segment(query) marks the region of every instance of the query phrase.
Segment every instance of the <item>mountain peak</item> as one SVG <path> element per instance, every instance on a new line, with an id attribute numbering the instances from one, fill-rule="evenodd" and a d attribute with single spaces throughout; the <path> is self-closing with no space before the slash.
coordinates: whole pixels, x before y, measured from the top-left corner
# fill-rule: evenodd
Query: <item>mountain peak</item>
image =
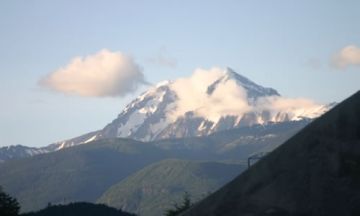
<path id="1" fill-rule="evenodd" d="M 261 124 L 263 125 L 274 122 L 295 121 L 307 118 L 315 118 L 331 108 L 307 101 L 306 106 L 296 100 L 284 100 L 275 89 L 264 87 L 237 73 L 232 68 L 213 68 L 209 70 L 197 69 L 192 76 L 172 81 L 164 81 L 159 83 L 140 95 L 125 107 L 116 119 L 100 130 L 95 132 L 56 144 L 56 146 L 62 146 L 66 147 L 84 143 L 98 139 L 118 137 L 126 137 L 143 141 L 150 141 L 162 139 L 201 136 L 208 135 L 218 131 Z"/>
<path id="2" fill-rule="evenodd" d="M 225 77 L 229 78 L 230 79 L 245 79 L 249 81 L 247 78 L 242 75 L 241 75 L 231 68 L 230 67 L 226 67 L 224 71 Z"/>
<path id="3" fill-rule="evenodd" d="M 246 92 L 249 98 L 255 99 L 259 97 L 272 96 L 280 96 L 280 95 L 275 89 L 271 88 L 264 87 L 257 84 L 246 77 L 236 72 L 231 68 L 230 67 L 226 67 L 224 71 L 224 75 L 222 76 L 209 86 L 207 90 L 207 94 L 210 95 L 212 94 L 219 84 L 223 84 L 229 81 L 235 81 L 237 85 L 241 86 Z"/>
<path id="4" fill-rule="evenodd" d="M 244 85 L 247 85 L 260 86 L 246 77 L 236 72 L 232 69 L 230 67 L 226 67 L 225 72 L 225 74 L 223 78 L 227 80 L 234 80 L 239 82 Z"/>
<path id="5" fill-rule="evenodd" d="M 164 86 L 166 86 L 172 83 L 173 82 L 169 80 L 165 80 L 160 82 L 159 82 L 154 86 L 157 88 Z"/>

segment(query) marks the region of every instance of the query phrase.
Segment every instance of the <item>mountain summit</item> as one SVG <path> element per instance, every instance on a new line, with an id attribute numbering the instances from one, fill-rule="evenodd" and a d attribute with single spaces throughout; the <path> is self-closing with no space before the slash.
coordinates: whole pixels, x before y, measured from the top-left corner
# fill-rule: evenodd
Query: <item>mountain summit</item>
<path id="1" fill-rule="evenodd" d="M 295 121 L 305 119 L 312 119 L 318 117 L 331 108 L 332 106 L 320 105 L 306 99 L 294 99 L 282 97 L 275 89 L 261 86 L 230 69 L 213 68 L 209 70 L 197 69 L 190 77 L 169 81 L 164 81 L 155 85 L 132 101 L 115 119 L 101 130 L 93 132 L 71 139 L 55 143 L 40 149 L 48 152 L 105 138 L 124 137 L 142 141 L 151 141 L 169 138 L 177 138 L 209 135 L 213 133 L 238 127 L 245 127 L 259 124 L 264 125 L 276 122 Z"/>
<path id="2" fill-rule="evenodd" d="M 198 70 L 189 78 L 185 78 L 172 81 L 163 82 L 153 87 L 139 96 L 124 109 L 113 122 L 97 133 L 97 138 L 104 137 L 128 137 L 143 141 L 149 141 L 167 138 L 173 138 L 208 135 L 217 131 L 226 130 L 236 127 L 287 121 L 298 120 L 305 118 L 315 118 L 327 111 L 329 107 L 313 103 L 309 101 L 283 98 L 275 89 L 263 87 L 243 76 L 238 74 L 229 68 L 224 69 L 214 68 L 209 71 Z"/>
<path id="3" fill-rule="evenodd" d="M 254 98 L 268 96 L 280 96 L 278 92 L 274 89 L 270 88 L 265 88 L 253 82 L 247 78 L 237 73 L 233 70 L 231 68 L 227 67 L 225 70 L 223 75 L 207 88 L 207 93 L 210 94 L 216 89 L 217 85 L 225 83 L 229 81 L 235 81 L 237 85 L 238 85 L 242 87 L 246 90 L 248 98 Z"/>
<path id="4" fill-rule="evenodd" d="M 261 86 L 230 69 L 213 68 L 209 70 L 197 69 L 189 78 L 181 78 L 174 81 L 164 81 L 155 85 L 132 101 L 114 120 L 101 130 L 90 133 L 77 138 L 64 141 L 54 144 L 59 149 L 104 138 L 126 137 L 142 141 L 150 141 L 168 138 L 176 138 L 208 135 L 220 131 L 238 127 L 249 126 L 257 124 L 266 124 L 275 122 L 294 121 L 306 118 L 310 119 L 315 118 L 329 110 L 331 106 L 321 105 L 305 99 L 296 99 L 284 98 L 274 89 Z"/>

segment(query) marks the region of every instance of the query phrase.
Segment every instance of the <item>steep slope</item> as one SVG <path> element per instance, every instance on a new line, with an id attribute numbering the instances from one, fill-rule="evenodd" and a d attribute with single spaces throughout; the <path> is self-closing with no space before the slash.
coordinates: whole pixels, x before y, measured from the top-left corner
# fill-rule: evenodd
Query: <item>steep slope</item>
<path id="1" fill-rule="evenodd" d="M 121 208 L 126 211 L 132 212 L 144 216 L 156 216 L 161 215 L 175 203 L 181 202 L 184 193 L 188 192 L 193 200 L 197 200 L 214 191 L 240 173 L 245 169 L 244 165 L 229 164 L 212 162 L 201 162 L 177 160 L 165 160 L 148 166 L 130 176 L 109 188 L 100 198 L 98 202 L 117 208 Z"/>
<path id="2" fill-rule="evenodd" d="M 286 143 L 221 189 L 199 203 L 183 215 L 209 216 L 216 215 L 307 215 L 331 215 L 353 216 L 360 215 L 360 92 L 357 93 L 311 124 L 289 140 Z"/>
<path id="3" fill-rule="evenodd" d="M 52 153 L 39 155 L 19 160 L 11 160 L 0 164 L 0 183 L 10 194 L 18 199 L 24 211 L 41 209 L 49 202 L 54 204 L 73 201 L 95 201 L 109 187 L 136 171 L 154 162 L 169 158 L 176 158 L 188 160 L 212 160 L 245 161 L 250 154 L 260 151 L 268 151 L 276 147 L 306 125 L 308 122 L 285 122 L 280 124 L 268 125 L 264 127 L 256 126 L 245 128 L 240 128 L 216 133 L 209 136 L 157 141 L 146 143 L 120 138 L 94 141 L 87 144 L 63 149 Z"/>

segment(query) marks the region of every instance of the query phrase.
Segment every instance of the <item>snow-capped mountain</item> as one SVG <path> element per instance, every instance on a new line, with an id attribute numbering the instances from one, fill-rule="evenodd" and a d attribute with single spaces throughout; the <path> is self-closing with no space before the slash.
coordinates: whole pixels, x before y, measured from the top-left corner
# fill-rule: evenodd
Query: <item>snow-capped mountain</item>
<path id="1" fill-rule="evenodd" d="M 93 132 L 71 139 L 55 143 L 43 148 L 37 149 L 39 153 L 58 150 L 80 144 L 84 144 L 98 139 L 120 137 L 125 137 L 143 141 L 151 141 L 169 138 L 177 138 L 208 135 L 213 133 L 238 127 L 244 127 L 258 124 L 265 125 L 269 123 L 291 121 L 316 118 L 330 109 L 335 104 L 324 105 L 318 104 L 306 99 L 294 99 L 282 97 L 275 89 L 263 87 L 228 68 L 224 69 L 214 68 L 208 71 L 199 69 L 189 78 L 161 82 L 139 96 L 129 104 L 125 108 L 115 119 L 101 130 Z"/>
<path id="2" fill-rule="evenodd" d="M 168 81 L 160 83 L 138 97 L 127 106 L 112 123 L 108 124 L 105 128 L 97 133 L 97 138 L 110 137 L 127 137 L 143 141 L 149 141 L 167 138 L 175 138 L 208 135 L 215 132 L 243 126 L 249 126 L 257 124 L 266 124 L 270 122 L 278 122 L 298 120 L 305 118 L 314 118 L 326 112 L 329 108 L 328 106 L 307 103 L 304 107 L 296 107 L 293 100 L 283 99 L 275 89 L 263 87 L 242 76 L 227 68 L 226 70 L 216 71 L 216 76 L 206 82 L 196 83 L 197 79 L 182 80 L 182 88 L 191 88 L 191 84 L 197 88 L 196 92 L 192 92 L 184 96 L 184 92 L 180 92 L 177 81 L 172 82 Z M 188 103 L 188 99 L 183 97 L 196 97 L 194 101 L 189 101 L 190 105 L 186 107 L 182 103 Z M 204 73 L 200 75 L 195 75 L 200 77 L 208 75 Z M 286 106 L 280 103 L 290 103 Z M 215 103 L 221 103 L 219 106 Z M 186 81 L 190 84 L 186 85 Z"/>
<path id="3" fill-rule="evenodd" d="M 14 145 L 10 146 L 0 147 L 0 162 L 1 162 L 15 158 L 19 158 L 28 157 L 39 154 L 47 153 L 51 151 L 52 150 L 45 148 L 47 147 L 41 148 L 29 147 L 21 145 Z"/>
<path id="4" fill-rule="evenodd" d="M 65 148 L 81 144 L 84 144 L 92 141 L 96 139 L 96 134 L 100 131 L 95 131 L 75 138 L 58 142 L 48 145 L 44 147 L 30 147 L 22 145 L 13 145 L 2 147 L 0 147 L 0 163 L 9 160 L 29 157 L 40 154 L 43 154 L 52 152 Z"/>

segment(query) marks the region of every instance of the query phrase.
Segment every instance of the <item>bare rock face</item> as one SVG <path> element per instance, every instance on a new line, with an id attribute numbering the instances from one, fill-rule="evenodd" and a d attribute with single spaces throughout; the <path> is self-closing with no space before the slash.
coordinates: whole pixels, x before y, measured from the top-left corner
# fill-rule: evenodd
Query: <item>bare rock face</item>
<path id="1" fill-rule="evenodd" d="M 182 215 L 211 216 L 220 215 L 225 216 L 246 215 L 250 216 L 271 215 L 323 215 L 329 216 L 334 215 L 351 216 L 360 215 L 360 92 L 358 92 L 312 123 L 273 152 L 221 189 L 199 203 Z"/>

